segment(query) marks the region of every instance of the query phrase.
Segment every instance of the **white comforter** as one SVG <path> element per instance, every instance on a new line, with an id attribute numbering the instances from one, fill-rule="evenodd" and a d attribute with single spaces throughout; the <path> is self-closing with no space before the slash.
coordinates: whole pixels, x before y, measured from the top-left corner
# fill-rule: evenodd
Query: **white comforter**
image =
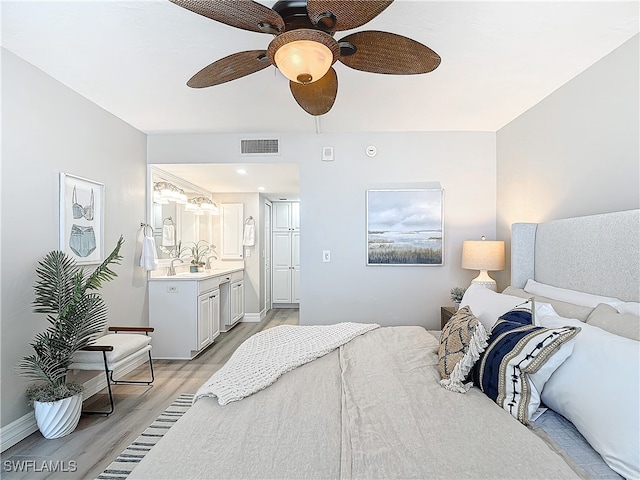
<path id="1" fill-rule="evenodd" d="M 475 388 L 463 395 L 440 387 L 437 366 L 437 339 L 420 327 L 384 327 L 361 335 L 337 349 L 284 375 L 269 387 L 240 401 L 221 406 L 210 398 L 202 398 L 176 423 L 133 471 L 129 479 L 187 478 L 250 479 L 437 479 L 531 479 L 578 478 L 574 470 L 541 439 Z"/>

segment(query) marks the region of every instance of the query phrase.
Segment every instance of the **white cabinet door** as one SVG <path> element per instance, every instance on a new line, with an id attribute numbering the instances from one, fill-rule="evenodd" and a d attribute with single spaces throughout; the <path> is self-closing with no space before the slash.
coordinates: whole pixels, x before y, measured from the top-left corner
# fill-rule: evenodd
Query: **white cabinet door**
<path id="1" fill-rule="evenodd" d="M 292 277 L 291 284 L 291 303 L 300 303 L 300 296 L 299 292 L 300 286 L 300 232 L 291 233 L 292 242 L 291 243 L 291 273 Z"/>
<path id="2" fill-rule="evenodd" d="M 290 226 L 292 230 L 296 231 L 300 231 L 300 204 L 297 202 L 291 202 L 291 209 Z"/>
<path id="3" fill-rule="evenodd" d="M 274 232 L 273 237 L 273 245 L 272 266 L 273 264 L 272 301 L 275 303 L 299 303 L 300 265 L 300 233 L 289 231 L 287 232 Z"/>
<path id="4" fill-rule="evenodd" d="M 299 222 L 300 213 L 299 202 L 273 202 L 273 231 L 296 231 L 300 229 L 300 220 Z"/>
<path id="5" fill-rule="evenodd" d="M 211 334 L 210 336 L 212 342 L 219 336 L 220 332 L 220 290 L 215 290 L 209 294 L 209 304 L 211 312 Z"/>
<path id="6" fill-rule="evenodd" d="M 244 315 L 244 286 L 243 281 L 232 283 L 231 288 L 231 316 L 232 320 L 231 323 L 234 323 L 240 320 Z"/>
<path id="7" fill-rule="evenodd" d="M 210 297 L 209 294 L 205 294 L 198 297 L 198 318 L 197 333 L 198 351 L 211 343 L 211 338 L 212 316 Z"/>
<path id="8" fill-rule="evenodd" d="M 291 221 L 291 203 L 285 202 L 273 202 L 273 231 L 289 231 L 291 227 L 290 225 Z"/>
<path id="9" fill-rule="evenodd" d="M 237 260 L 243 258 L 243 248 L 242 244 L 244 220 L 243 219 L 243 204 L 220 204 L 220 259 L 233 259 Z"/>

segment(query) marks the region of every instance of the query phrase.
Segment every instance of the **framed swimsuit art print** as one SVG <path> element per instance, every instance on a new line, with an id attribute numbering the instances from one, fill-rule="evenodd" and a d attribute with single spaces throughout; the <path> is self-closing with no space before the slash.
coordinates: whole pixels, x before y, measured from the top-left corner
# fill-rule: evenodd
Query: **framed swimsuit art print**
<path id="1" fill-rule="evenodd" d="M 60 172 L 60 250 L 67 254 L 79 264 L 98 264 L 104 260 L 104 184 L 80 177 Z"/>

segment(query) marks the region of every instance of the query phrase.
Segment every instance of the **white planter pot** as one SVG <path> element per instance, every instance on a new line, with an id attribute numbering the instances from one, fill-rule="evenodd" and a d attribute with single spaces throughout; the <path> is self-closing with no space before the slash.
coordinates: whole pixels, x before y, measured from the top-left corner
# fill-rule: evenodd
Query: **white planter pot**
<path id="1" fill-rule="evenodd" d="M 66 435 L 74 431 L 79 421 L 82 408 L 82 393 L 54 402 L 42 402 L 34 401 L 35 418 L 39 429 L 44 437 L 48 439 L 58 438 Z"/>

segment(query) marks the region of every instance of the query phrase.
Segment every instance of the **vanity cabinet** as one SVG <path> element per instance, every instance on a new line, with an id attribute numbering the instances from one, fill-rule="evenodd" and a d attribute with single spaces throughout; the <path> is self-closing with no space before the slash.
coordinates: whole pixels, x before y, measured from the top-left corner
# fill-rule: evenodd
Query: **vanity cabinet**
<path id="1" fill-rule="evenodd" d="M 241 270 L 213 276 L 193 279 L 187 276 L 176 277 L 166 277 L 149 281 L 149 326 L 154 327 L 152 357 L 160 359 L 192 359 L 213 343 L 222 331 L 227 331 L 244 317 L 244 276 Z"/>
<path id="2" fill-rule="evenodd" d="M 220 204 L 220 259 L 225 260 L 239 260 L 243 259 L 243 229 L 244 225 L 243 212 L 243 203 L 235 203 L 231 204 Z"/>

